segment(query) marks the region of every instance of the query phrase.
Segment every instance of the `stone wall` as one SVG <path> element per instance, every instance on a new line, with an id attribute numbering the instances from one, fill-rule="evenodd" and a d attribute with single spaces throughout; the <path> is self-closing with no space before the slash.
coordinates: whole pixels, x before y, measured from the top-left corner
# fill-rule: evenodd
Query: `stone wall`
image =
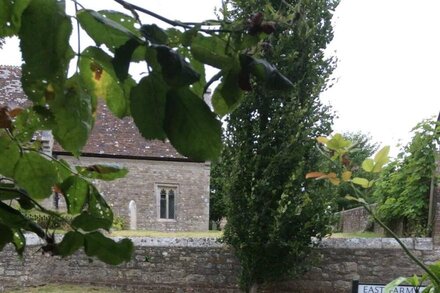
<path id="1" fill-rule="evenodd" d="M 355 208 L 348 210 L 338 212 L 339 219 L 339 223 L 338 230 L 345 233 L 351 233 L 356 232 L 365 231 L 370 228 L 371 228 L 372 222 L 370 219 L 369 215 L 366 210 L 362 207 L 357 207 L 359 208 Z"/>
<path id="2" fill-rule="evenodd" d="M 209 190 L 210 168 L 208 163 L 198 163 L 183 161 L 170 161 L 121 159 L 89 157 L 81 157 L 77 160 L 69 156 L 58 156 L 59 159 L 63 159 L 74 165 L 89 165 L 101 163 L 116 163 L 128 168 L 129 172 L 125 177 L 111 182 L 96 180 L 95 184 L 112 208 L 116 216 L 124 217 L 126 224 L 130 223 L 129 214 L 129 204 L 131 200 L 135 200 L 137 213 L 137 229 L 165 231 L 208 231 L 209 219 Z M 177 190 L 175 201 L 175 220 L 159 219 L 159 204 L 157 186 L 174 186 Z M 51 204 L 53 200 L 49 199 L 46 203 Z"/>
<path id="3" fill-rule="evenodd" d="M 214 239 L 162 238 L 132 238 L 137 248 L 131 262 L 117 266 L 108 266 L 96 260 L 92 262 L 81 252 L 70 258 L 63 259 L 42 256 L 32 244 L 36 245 L 37 240 L 29 239 L 31 246 L 22 262 L 15 256 L 12 247 L 7 247 L 0 255 L 0 292 L 6 288 L 58 282 L 101 285 L 120 288 L 124 291 L 143 292 L 239 292 L 237 281 L 239 265 L 230 248 L 223 246 Z M 302 293 L 329 292 L 351 292 L 351 283 L 353 279 L 371 283 L 385 283 L 399 276 L 420 273 L 408 259 L 393 239 L 325 239 L 312 257 L 320 261 L 299 280 L 280 283 L 272 286 L 261 287 L 261 292 L 298 292 Z M 434 248 L 430 238 L 417 238 L 403 240 L 417 256 L 428 262 L 434 262 L 440 258 L 440 251 Z"/>
<path id="4" fill-rule="evenodd" d="M 367 211 L 363 207 L 355 208 L 343 211 L 337 213 L 339 217 L 339 220 L 337 230 L 344 233 L 349 233 L 369 231 L 373 231 L 380 234 L 384 233 L 383 229 L 373 221 Z M 370 206 L 373 210 L 376 206 L 376 203 Z"/>

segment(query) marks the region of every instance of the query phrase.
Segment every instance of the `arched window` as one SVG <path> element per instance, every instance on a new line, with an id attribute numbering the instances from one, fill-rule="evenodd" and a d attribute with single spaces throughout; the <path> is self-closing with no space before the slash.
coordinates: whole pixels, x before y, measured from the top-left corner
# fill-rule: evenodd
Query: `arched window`
<path id="1" fill-rule="evenodd" d="M 164 219 L 168 218 L 167 215 L 167 196 L 166 191 L 165 189 L 161 189 L 160 194 L 160 218 Z"/>
<path id="2" fill-rule="evenodd" d="M 166 187 L 162 186 L 158 186 L 157 190 L 158 190 L 159 215 L 160 220 L 161 219 L 175 219 L 175 206 L 176 188 L 167 186 Z"/>
<path id="3" fill-rule="evenodd" d="M 169 189 L 168 194 L 168 218 L 170 219 L 174 219 L 174 191 L 173 189 Z"/>

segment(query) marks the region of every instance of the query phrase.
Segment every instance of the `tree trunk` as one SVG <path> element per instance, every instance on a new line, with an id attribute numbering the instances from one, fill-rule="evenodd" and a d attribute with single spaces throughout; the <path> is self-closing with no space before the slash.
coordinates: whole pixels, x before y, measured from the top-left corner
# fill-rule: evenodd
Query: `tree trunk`
<path id="1" fill-rule="evenodd" d="M 249 291 L 249 293 L 257 293 L 258 289 L 258 285 L 257 283 L 253 283 Z"/>

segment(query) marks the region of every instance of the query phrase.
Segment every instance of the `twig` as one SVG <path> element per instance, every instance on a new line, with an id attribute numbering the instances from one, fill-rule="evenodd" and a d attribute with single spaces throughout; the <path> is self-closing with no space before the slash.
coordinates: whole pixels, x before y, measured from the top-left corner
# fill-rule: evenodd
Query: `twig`
<path id="1" fill-rule="evenodd" d="M 196 25 L 192 25 L 177 21 L 172 20 L 142 7 L 129 3 L 123 0 L 113 0 L 116 2 L 121 5 L 128 10 L 133 11 L 133 10 L 141 12 L 157 19 L 170 25 L 180 27 L 187 29 L 192 29 Z M 209 34 L 214 33 L 227 33 L 242 32 L 242 30 L 237 31 L 220 29 L 204 29 L 200 28 L 199 31 L 204 32 Z"/>
<path id="2" fill-rule="evenodd" d="M 219 79 L 220 79 L 220 77 L 224 74 L 222 73 L 224 72 L 220 71 L 212 77 L 205 85 L 203 91 L 203 96 L 206 93 L 210 85 Z"/>
<path id="3" fill-rule="evenodd" d="M 75 3 L 75 7 L 76 5 L 80 6 L 82 9 L 86 9 L 85 8 L 82 4 L 75 0 L 70 0 Z M 75 8 L 76 10 L 76 7 Z"/>
<path id="4" fill-rule="evenodd" d="M 81 45 L 80 30 L 80 26 L 79 22 L 77 18 L 74 19 L 76 19 L 77 33 L 77 49 L 78 53 L 76 67 L 76 73 L 80 72 L 79 71 L 79 65 L 81 54 Z M 78 15 L 78 2 L 76 1 L 74 1 L 75 11 L 75 15 Z"/>

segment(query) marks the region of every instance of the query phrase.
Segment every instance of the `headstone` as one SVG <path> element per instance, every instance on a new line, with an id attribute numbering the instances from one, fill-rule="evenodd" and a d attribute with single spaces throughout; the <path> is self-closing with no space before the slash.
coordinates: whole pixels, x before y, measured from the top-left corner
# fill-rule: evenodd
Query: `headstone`
<path id="1" fill-rule="evenodd" d="M 133 200 L 131 200 L 129 204 L 129 212 L 130 226 L 130 230 L 136 230 L 137 228 L 137 211 L 136 202 Z"/>
<path id="2" fill-rule="evenodd" d="M 223 217 L 220 222 L 219 225 L 220 230 L 221 230 L 223 231 L 227 223 L 227 219 L 224 217 Z"/>

